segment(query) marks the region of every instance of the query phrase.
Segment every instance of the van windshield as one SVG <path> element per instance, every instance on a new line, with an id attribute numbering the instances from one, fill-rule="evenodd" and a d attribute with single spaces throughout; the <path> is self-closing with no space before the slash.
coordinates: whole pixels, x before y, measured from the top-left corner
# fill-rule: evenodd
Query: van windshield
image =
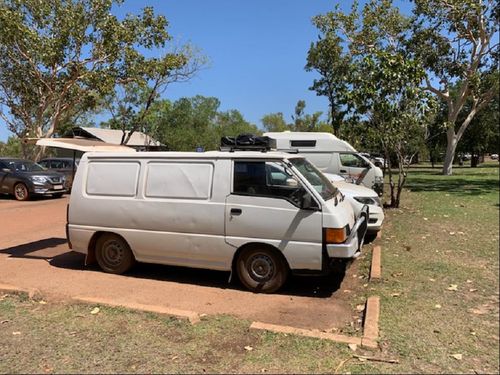
<path id="1" fill-rule="evenodd" d="M 322 198 L 326 201 L 332 198 L 337 195 L 338 189 L 332 185 L 332 184 L 316 167 L 304 158 L 293 158 L 289 159 L 290 163 L 299 171 L 316 190 L 320 194 Z"/>

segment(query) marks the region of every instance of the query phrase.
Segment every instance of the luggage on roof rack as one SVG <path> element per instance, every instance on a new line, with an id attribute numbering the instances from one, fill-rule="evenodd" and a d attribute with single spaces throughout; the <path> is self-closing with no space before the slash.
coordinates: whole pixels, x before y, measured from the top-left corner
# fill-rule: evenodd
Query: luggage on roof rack
<path id="1" fill-rule="evenodd" d="M 235 137 L 221 137 L 221 143 L 220 150 L 223 151 L 260 151 L 265 152 L 275 148 L 275 141 L 267 136 L 259 136 L 252 134 L 241 134 Z"/>

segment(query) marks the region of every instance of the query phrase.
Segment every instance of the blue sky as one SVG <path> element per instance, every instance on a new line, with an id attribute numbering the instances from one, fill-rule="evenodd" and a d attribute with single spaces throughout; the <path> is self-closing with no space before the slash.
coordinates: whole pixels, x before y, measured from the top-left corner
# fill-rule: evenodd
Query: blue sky
<path id="1" fill-rule="evenodd" d="M 351 7 L 351 1 L 313 0 L 211 0 L 170 0 L 146 1 L 128 0 L 113 12 L 119 16 L 129 13 L 137 13 L 145 6 L 153 6 L 156 12 L 164 14 L 170 23 L 169 31 L 176 41 L 181 44 L 189 42 L 201 49 L 203 54 L 209 58 L 210 64 L 189 82 L 171 85 L 164 94 L 166 98 L 174 100 L 181 97 L 198 95 L 215 96 L 221 100 L 221 110 L 238 109 L 248 121 L 260 125 L 260 120 L 265 114 L 273 112 L 283 112 L 288 120 L 298 100 L 303 98 L 306 102 L 306 113 L 318 111 L 327 112 L 328 107 L 326 99 L 308 90 L 316 74 L 303 71 L 309 46 L 317 37 L 317 32 L 311 22 L 313 16 L 332 10 L 337 2 L 345 12 Z M 4 124 L 0 124 L 0 140 L 5 140 L 9 134 Z M 403 2 L 405 8 L 410 6 Z"/>

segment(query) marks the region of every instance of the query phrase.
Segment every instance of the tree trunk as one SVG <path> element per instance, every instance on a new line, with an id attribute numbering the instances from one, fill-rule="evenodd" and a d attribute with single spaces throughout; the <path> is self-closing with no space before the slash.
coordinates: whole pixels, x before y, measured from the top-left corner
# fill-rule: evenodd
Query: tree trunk
<path id="1" fill-rule="evenodd" d="M 455 133 L 453 128 L 449 128 L 447 132 L 447 145 L 445 158 L 442 171 L 442 175 L 452 175 L 453 170 L 452 169 L 455 153 L 457 145 L 457 137 Z"/>
<path id="2" fill-rule="evenodd" d="M 474 168 L 478 167 L 479 161 L 479 155 L 475 153 L 472 153 L 471 158 L 471 167 Z"/>

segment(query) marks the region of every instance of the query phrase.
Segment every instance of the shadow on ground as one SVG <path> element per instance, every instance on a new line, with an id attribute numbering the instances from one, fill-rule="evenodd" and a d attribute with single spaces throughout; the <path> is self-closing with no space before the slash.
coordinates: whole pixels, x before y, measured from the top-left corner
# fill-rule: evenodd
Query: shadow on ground
<path id="1" fill-rule="evenodd" d="M 499 180 L 494 178 L 472 179 L 454 177 L 438 179 L 428 178 L 421 178 L 412 176 L 408 179 L 407 188 L 415 192 L 441 192 L 456 193 L 462 195 L 480 195 L 490 193 L 498 189 L 499 187 Z"/>
<path id="2" fill-rule="evenodd" d="M 139 263 L 127 273 L 120 277 L 129 277 L 198 285 L 223 289 L 245 290 L 238 280 L 237 276 L 233 275 L 231 282 L 228 282 L 230 273 L 228 272 L 153 264 Z M 85 255 L 69 250 L 52 255 L 53 249 L 66 243 L 66 239 L 53 237 L 0 250 L 0 252 L 14 258 L 37 259 L 46 261 L 52 266 L 72 270 L 100 271 L 99 267 L 95 264 L 84 266 Z M 333 274 L 326 276 L 291 276 L 286 284 L 277 294 L 323 298 L 331 297 L 340 287 L 346 272 L 346 266 L 339 266 Z"/>

